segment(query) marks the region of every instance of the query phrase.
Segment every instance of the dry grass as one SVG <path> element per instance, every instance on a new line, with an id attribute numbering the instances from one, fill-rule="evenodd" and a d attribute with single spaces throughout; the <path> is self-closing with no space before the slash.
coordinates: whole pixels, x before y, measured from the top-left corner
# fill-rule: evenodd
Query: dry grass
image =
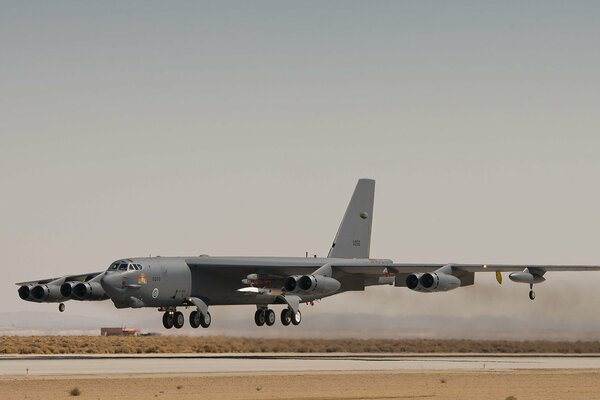
<path id="1" fill-rule="evenodd" d="M 241 338 L 215 336 L 207 337 L 161 336 L 137 337 L 48 336 L 0 336 L 0 354 L 126 354 L 159 353 L 273 353 L 284 352 L 307 353 L 347 352 L 366 353 L 548 353 L 565 353 L 569 354 L 600 353 L 600 341 L 583 342 L 520 341 L 476 340 L 440 340 L 418 339 L 387 340 L 375 339 L 364 340 L 358 339 L 275 339 Z"/>

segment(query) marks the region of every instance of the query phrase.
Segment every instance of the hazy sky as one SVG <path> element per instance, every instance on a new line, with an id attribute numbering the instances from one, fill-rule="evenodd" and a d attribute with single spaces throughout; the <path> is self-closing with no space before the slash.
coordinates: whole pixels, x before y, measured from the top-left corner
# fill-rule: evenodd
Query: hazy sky
<path id="1" fill-rule="evenodd" d="M 2 255 L 1 311 L 55 311 L 55 306 L 20 302 L 13 282 L 104 269 L 117 258 L 149 255 L 304 255 L 305 250 L 325 256 L 358 177 L 377 179 L 372 255 L 407 262 L 600 263 L 600 3 L 592 1 L 487 2 L 475 1 L 156 2 L 0 1 L 0 248 Z M 353 295 L 323 301 L 323 309 L 352 316 L 347 304 L 397 318 L 423 312 L 461 317 L 487 315 L 545 318 L 550 313 L 577 322 L 598 314 L 600 274 L 549 274 L 533 305 L 528 301 L 526 285 L 492 286 L 493 276 L 479 277 L 484 289 L 423 296 L 405 289 Z M 113 312 L 109 307 L 68 302 L 68 311 L 75 313 Z M 251 325 L 250 310 L 240 315 Z M 495 300 L 488 305 L 485 292 Z"/>

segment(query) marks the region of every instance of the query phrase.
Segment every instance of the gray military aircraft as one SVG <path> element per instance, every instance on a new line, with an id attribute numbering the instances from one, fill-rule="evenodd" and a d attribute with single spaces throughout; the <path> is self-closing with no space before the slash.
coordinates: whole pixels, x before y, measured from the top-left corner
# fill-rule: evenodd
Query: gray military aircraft
<path id="1" fill-rule="evenodd" d="M 214 257 L 206 255 L 189 257 L 151 257 L 131 258 L 115 261 L 104 271 L 17 283 L 20 298 L 27 301 L 60 303 L 59 310 L 64 312 L 66 300 L 89 301 L 111 300 L 117 308 L 132 308 L 153 307 L 164 313 L 162 320 L 165 328 L 183 328 L 184 316 L 177 307 L 193 307 L 189 320 L 190 326 L 207 328 L 212 322 L 208 306 L 254 304 L 257 308 L 254 317 L 257 326 L 272 326 L 275 322 L 275 312 L 268 306 L 278 304 L 284 305 L 280 318 L 283 325 L 298 325 L 301 321 L 300 305 L 348 291 L 361 291 L 371 285 L 393 285 L 424 293 L 442 292 L 473 285 L 475 272 L 495 272 L 497 280 L 501 284 L 502 272 L 511 272 L 509 278 L 513 281 L 530 285 L 529 298 L 534 301 L 533 285 L 544 282 L 547 271 L 577 271 L 600 270 L 600 266 L 531 265 L 441 264 L 396 264 L 391 259 L 370 259 L 370 243 L 373 213 L 375 181 L 361 178 L 358 182 L 327 257 Z"/>

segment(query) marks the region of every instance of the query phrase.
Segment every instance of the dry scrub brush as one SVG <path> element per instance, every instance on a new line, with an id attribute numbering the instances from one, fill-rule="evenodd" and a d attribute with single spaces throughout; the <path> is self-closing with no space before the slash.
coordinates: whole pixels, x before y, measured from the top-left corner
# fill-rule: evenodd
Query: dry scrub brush
<path id="1" fill-rule="evenodd" d="M 170 336 L 130 337 L 59 336 L 0 336 L 0 354 L 136 354 L 159 353 L 279 353 L 283 352 L 298 353 L 333 353 L 338 352 L 361 353 L 454 353 L 458 352 L 471 353 L 565 353 L 569 354 L 592 353 L 600 353 L 600 342 L 596 341 L 585 342 L 519 341 L 479 340 L 459 340 L 405 339 L 398 340 L 384 339 L 271 339 L 213 336 L 205 337 Z"/>

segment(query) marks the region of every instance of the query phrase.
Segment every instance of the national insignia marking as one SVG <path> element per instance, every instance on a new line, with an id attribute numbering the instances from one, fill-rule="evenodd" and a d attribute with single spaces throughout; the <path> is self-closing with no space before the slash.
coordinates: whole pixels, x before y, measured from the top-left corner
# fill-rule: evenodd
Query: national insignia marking
<path id="1" fill-rule="evenodd" d="M 147 275 L 142 273 L 137 278 L 138 285 L 139 284 L 147 284 L 148 280 L 148 279 Z"/>

